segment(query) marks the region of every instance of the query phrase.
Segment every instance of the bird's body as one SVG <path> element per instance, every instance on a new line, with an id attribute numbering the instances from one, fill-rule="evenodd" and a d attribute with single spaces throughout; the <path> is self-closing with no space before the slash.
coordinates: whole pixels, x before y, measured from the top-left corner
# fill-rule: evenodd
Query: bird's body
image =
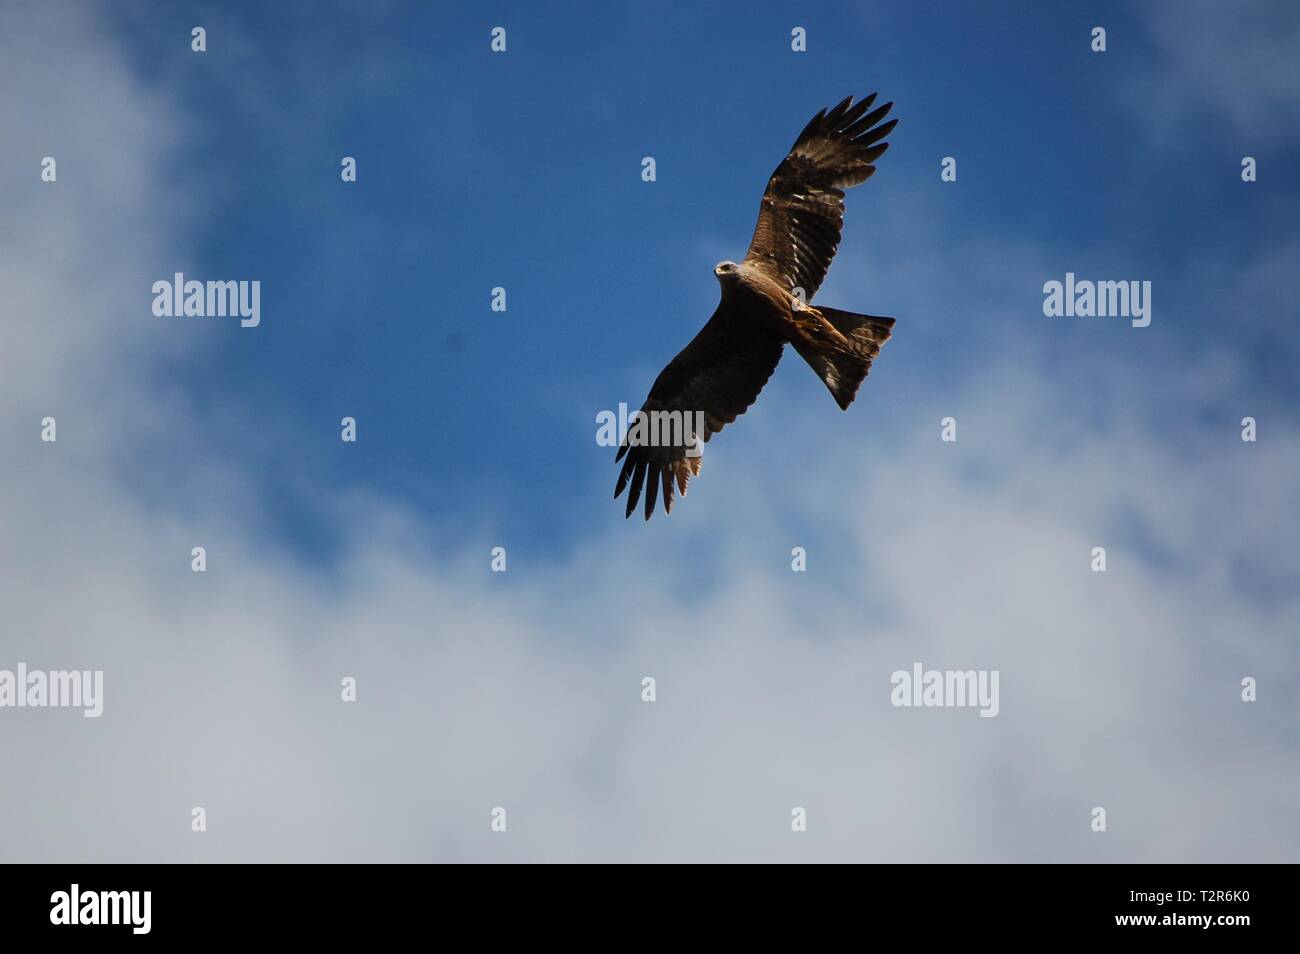
<path id="1" fill-rule="evenodd" d="M 807 304 L 822 282 L 837 249 L 843 216 L 843 189 L 864 182 L 875 170 L 874 162 L 888 147 L 879 141 L 896 125 L 896 119 L 876 126 L 893 104 L 868 112 L 875 94 L 854 104 L 850 97 L 829 111 L 823 110 L 810 122 L 768 182 L 748 254 L 741 263 L 723 261 L 713 269 L 722 289 L 719 307 L 704 327 L 658 376 L 641 411 L 648 416 L 660 412 L 680 413 L 704 420 L 704 432 L 653 444 L 623 442 L 615 459 L 623 461 L 614 496 L 630 486 L 626 515 L 634 511 L 646 482 L 645 517 L 649 520 L 661 491 L 666 513 L 672 511 L 674 488 L 685 496 L 688 480 L 700 472 L 700 445 L 749 407 L 772 374 L 787 343 L 811 366 L 843 410 L 847 409 L 885 341 L 890 337 L 895 320 Z"/>

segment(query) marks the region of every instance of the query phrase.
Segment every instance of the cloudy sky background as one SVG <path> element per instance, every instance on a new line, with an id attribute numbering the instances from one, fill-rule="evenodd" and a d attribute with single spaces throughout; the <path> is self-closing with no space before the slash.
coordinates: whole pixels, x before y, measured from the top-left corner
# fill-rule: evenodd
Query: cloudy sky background
<path id="1" fill-rule="evenodd" d="M 0 668 L 104 669 L 105 713 L 0 709 L 0 859 L 21 861 L 484 860 L 1295 861 L 1300 854 L 1300 546 L 1297 292 L 1300 15 L 1294 5 L 986 6 L 820 5 L 815 13 L 674 3 L 629 11 L 383 4 L 328 15 L 316 6 L 91 6 L 7 4 L 0 13 L 0 322 L 0 604 Z M 612 499 L 613 453 L 594 444 L 596 411 L 635 403 L 717 303 L 712 263 L 744 254 L 763 181 L 816 108 L 878 88 L 901 120 L 875 178 L 850 196 L 844 242 L 819 301 L 898 317 L 897 333 L 846 415 L 805 368 L 787 358 L 753 410 L 708 447 L 703 475 L 670 519 L 625 522 Z M 889 674 L 919 661 L 931 668 L 1001 670 L 1001 714 L 891 708 Z M 150 285 L 179 270 L 196 279 L 261 279 L 263 325 L 152 316 Z M 1064 275 L 1153 281 L 1153 324 L 1043 317 L 1041 286 Z M 789 53 L 790 26 L 808 28 L 809 53 Z M 339 182 L 341 156 L 358 157 L 359 182 Z M 506 55 L 488 52 L 491 26 L 508 28 Z M 358 418 L 359 442 L 338 441 L 341 416 Z M 339 702 L 341 676 L 358 678 L 359 702 Z M 939 418 L 958 419 L 958 443 L 939 442 Z M 209 53 L 190 52 L 191 26 L 207 27 Z M 1094 24 L 1108 27 L 1108 53 L 1088 50 Z M 1259 159 L 1259 183 L 1240 182 L 1243 155 Z M 491 547 L 507 547 L 509 572 L 489 572 Z M 1109 572 L 1089 572 L 1090 549 L 1107 547 Z M 808 549 L 808 573 L 790 572 L 791 547 Z M 509 311 L 488 310 L 494 285 L 508 288 Z M 958 183 L 938 181 L 946 155 L 958 157 Z M 39 182 L 45 155 L 58 158 L 58 183 Z M 1239 440 L 1244 415 L 1258 418 L 1259 442 Z M 44 416 L 58 418 L 58 443 L 39 441 Z M 808 832 L 789 831 L 794 805 L 808 808 Z M 658 182 L 640 182 L 643 155 L 657 157 Z M 1245 675 L 1259 679 L 1259 702 L 1239 700 Z M 488 830 L 496 805 L 509 811 L 508 833 Z M 191 807 L 207 809 L 208 832 L 190 832 Z M 644 675 L 657 678 L 658 702 L 640 702 Z M 209 571 L 190 572 L 195 545 L 207 547 Z M 1107 808 L 1108 832 L 1090 831 L 1093 806 Z"/>

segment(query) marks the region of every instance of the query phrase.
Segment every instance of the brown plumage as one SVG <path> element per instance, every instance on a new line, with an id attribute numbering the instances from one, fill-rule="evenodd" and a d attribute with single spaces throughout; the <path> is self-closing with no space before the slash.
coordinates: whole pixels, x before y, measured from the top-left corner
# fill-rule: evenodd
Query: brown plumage
<path id="1" fill-rule="evenodd" d="M 844 189 L 863 183 L 875 172 L 874 163 L 889 147 L 882 141 L 898 120 L 880 123 L 893 103 L 871 109 L 875 93 L 854 104 L 850 96 L 829 111 L 823 109 L 810 121 L 767 183 L 749 252 L 741 263 L 723 262 L 714 268 L 722 291 L 720 305 L 705 326 L 656 378 L 642 412 L 676 412 L 701 421 L 700 434 L 687 433 L 653 445 L 624 441 L 615 459 L 622 462 L 614 497 L 629 488 L 626 516 L 631 515 L 645 489 L 645 517 L 648 521 L 661 495 L 666 513 L 672 510 L 675 491 L 685 496 L 689 479 L 700 472 L 702 443 L 746 411 L 772 374 L 788 341 L 819 376 L 843 410 L 849 406 L 881 347 L 891 335 L 894 319 L 807 305 L 824 279 L 838 247 L 844 212 Z"/>

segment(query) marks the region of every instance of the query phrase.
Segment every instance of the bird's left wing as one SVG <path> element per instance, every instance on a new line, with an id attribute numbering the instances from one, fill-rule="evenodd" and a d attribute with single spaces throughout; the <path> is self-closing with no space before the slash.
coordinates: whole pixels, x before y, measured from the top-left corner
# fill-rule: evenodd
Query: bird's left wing
<path id="1" fill-rule="evenodd" d="M 661 489 L 665 512 L 670 512 L 674 501 L 674 481 L 680 494 L 685 495 L 689 478 L 699 474 L 703 443 L 753 404 L 780 359 L 784 341 L 742 319 L 723 303 L 700 332 L 659 374 L 641 411 L 646 412 L 679 412 L 687 427 L 671 433 L 676 439 L 651 446 L 643 443 L 629 444 L 626 436 L 615 459 L 624 461 L 615 488 L 615 499 L 630 485 L 626 516 L 632 515 L 648 478 L 644 511 L 647 521 L 652 514 Z M 692 439 L 690 423 L 702 419 L 703 431 Z M 660 438 L 670 428 L 659 427 Z M 692 456 L 686 452 L 693 443 Z"/>
<path id="2" fill-rule="evenodd" d="M 888 143 L 879 142 L 896 126 L 896 119 L 878 125 L 893 105 L 889 102 L 868 112 L 877 97 L 874 93 L 854 104 L 850 96 L 829 111 L 823 109 L 809 122 L 768 182 L 761 204 L 760 216 L 744 263 L 760 269 L 789 289 L 802 288 L 804 302 L 810 302 L 824 279 L 838 247 L 844 212 L 844 189 L 863 183 L 876 171 L 874 163 L 887 149 Z"/>

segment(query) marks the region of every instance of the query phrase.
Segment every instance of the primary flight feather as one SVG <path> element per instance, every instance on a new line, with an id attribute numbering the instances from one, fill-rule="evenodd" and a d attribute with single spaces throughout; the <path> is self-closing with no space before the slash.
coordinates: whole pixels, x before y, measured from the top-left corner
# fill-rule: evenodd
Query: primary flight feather
<path id="1" fill-rule="evenodd" d="M 722 261 L 713 269 L 721 287 L 721 300 L 711 319 L 658 376 L 641 411 L 649 420 L 657 412 L 676 412 L 678 419 L 703 421 L 699 433 L 663 427 L 657 435 L 672 434 L 671 440 L 638 441 L 635 427 L 623 441 L 615 459 L 622 462 L 614 497 L 628 489 L 627 517 L 634 511 L 644 490 L 647 521 L 661 493 L 665 512 L 671 512 L 675 491 L 685 495 L 690 478 L 700 473 L 702 444 L 741 414 L 754 402 L 773 372 L 787 343 L 813 368 L 843 410 L 848 407 L 895 324 L 893 318 L 856 314 L 809 303 L 824 279 L 838 247 L 843 220 L 845 190 L 868 180 L 889 143 L 883 142 L 898 120 L 883 121 L 893 103 L 873 108 L 875 93 L 853 104 L 852 96 L 813 117 L 768 181 L 751 244 L 742 262 Z"/>

